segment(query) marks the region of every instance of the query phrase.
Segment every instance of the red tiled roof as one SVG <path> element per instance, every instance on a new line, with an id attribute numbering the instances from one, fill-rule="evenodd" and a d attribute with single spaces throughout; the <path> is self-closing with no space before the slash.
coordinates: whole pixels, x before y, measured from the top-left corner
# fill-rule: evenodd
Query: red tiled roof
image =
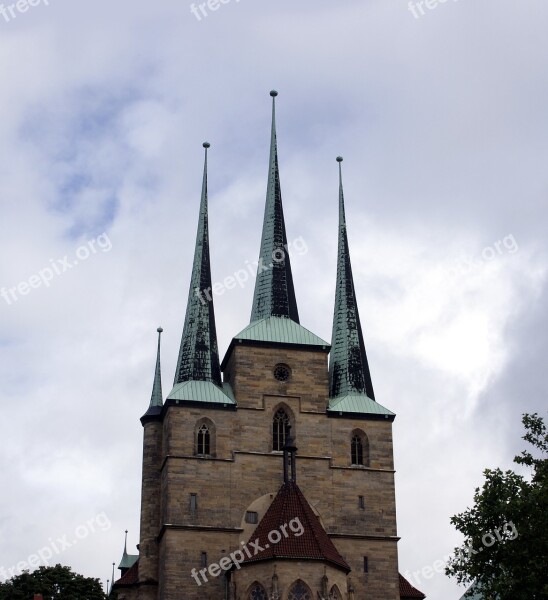
<path id="1" fill-rule="evenodd" d="M 298 486 L 292 482 L 283 484 L 275 498 L 252 535 L 250 541 L 259 540 L 259 544 L 263 549 L 251 558 L 246 558 L 244 563 L 279 558 L 320 560 L 330 562 L 347 572 L 351 569 L 341 556 L 330 539 Z M 288 525 L 292 520 L 298 518 L 304 531 L 298 538 Z M 270 533 L 276 531 L 283 534 L 279 543 L 273 543 L 268 537 Z M 288 536 L 284 536 L 281 527 L 285 525 Z M 253 555 L 254 551 L 253 546 L 248 543 L 248 548 Z"/>
<path id="2" fill-rule="evenodd" d="M 136 561 L 134 565 L 130 568 L 127 571 L 120 579 L 115 582 L 113 587 L 116 586 L 129 586 L 137 584 L 139 579 L 139 571 L 138 567 L 139 561 Z"/>
<path id="3" fill-rule="evenodd" d="M 427 597 L 424 594 L 415 588 L 399 573 L 399 582 L 400 596 L 401 600 L 414 599 L 414 598 L 423 599 Z"/>

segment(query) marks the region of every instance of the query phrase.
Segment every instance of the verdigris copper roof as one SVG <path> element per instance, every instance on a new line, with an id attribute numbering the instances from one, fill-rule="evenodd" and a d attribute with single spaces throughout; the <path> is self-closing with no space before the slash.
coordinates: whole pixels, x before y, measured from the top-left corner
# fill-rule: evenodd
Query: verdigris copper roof
<path id="1" fill-rule="evenodd" d="M 218 352 L 213 297 L 211 293 L 212 282 L 211 278 L 208 225 L 207 155 L 207 150 L 210 145 L 204 142 L 205 154 L 202 190 L 195 250 L 184 325 L 174 382 L 174 386 L 183 382 L 192 381 L 210 382 L 218 386 L 222 384 Z"/>
<path id="2" fill-rule="evenodd" d="M 246 558 L 243 564 L 266 560 L 293 559 L 326 561 L 348 573 L 350 568 L 329 537 L 297 484 L 291 481 L 283 484 L 275 498 L 251 536 L 251 541 L 258 542 L 261 549 L 250 558 Z M 272 532 L 279 532 L 285 529 L 288 536 L 281 535 L 278 543 L 272 543 Z"/>
<path id="3" fill-rule="evenodd" d="M 145 416 L 146 417 L 159 415 L 163 404 L 163 400 L 161 376 L 160 350 L 161 344 L 161 334 L 163 330 L 160 326 L 157 330 L 158 334 L 158 340 L 156 364 L 153 386 L 149 408 Z"/>
<path id="4" fill-rule="evenodd" d="M 137 555 L 132 555 L 125 553 L 124 554 L 118 568 L 121 569 L 128 569 L 132 567 L 138 560 L 139 556 Z"/>
<path id="5" fill-rule="evenodd" d="M 329 406 L 329 411 L 334 412 L 377 415 L 384 415 L 390 417 L 396 416 L 394 413 L 377 402 L 371 399 L 362 393 L 363 394 L 350 394 L 331 399 Z"/>
<path id="6" fill-rule="evenodd" d="M 376 403 L 363 337 L 351 265 L 346 223 L 342 177 L 342 157 L 336 157 L 339 164 L 339 221 L 338 244 L 337 273 L 331 349 L 329 365 L 329 411 L 394 416 L 392 412 Z"/>
<path id="7" fill-rule="evenodd" d="M 128 569 L 132 567 L 138 560 L 139 556 L 137 555 L 131 555 L 127 553 L 127 536 L 128 532 L 126 529 L 125 536 L 125 541 L 123 555 L 120 563 L 118 569 Z"/>
<path id="8" fill-rule="evenodd" d="M 278 92 L 272 91 L 272 122 L 268 180 L 262 235 L 251 317 L 251 323 L 271 316 L 288 317 L 298 323 L 299 319 L 291 268 L 290 259 L 287 249 L 287 241 L 282 202 L 278 160 L 275 115 L 275 98 Z"/>
<path id="9" fill-rule="evenodd" d="M 170 401 L 182 401 L 208 403 L 212 403 L 226 405 L 234 405 L 236 404 L 231 387 L 228 383 L 223 383 L 221 387 L 209 381 L 185 381 L 175 385 L 166 399 Z"/>
<path id="10" fill-rule="evenodd" d="M 291 344 L 313 346 L 320 346 L 325 349 L 329 348 L 329 343 L 314 334 L 304 327 L 287 317 L 280 317 L 273 316 L 250 323 L 245 329 L 235 336 L 235 340 L 248 340 L 286 344 Z"/>

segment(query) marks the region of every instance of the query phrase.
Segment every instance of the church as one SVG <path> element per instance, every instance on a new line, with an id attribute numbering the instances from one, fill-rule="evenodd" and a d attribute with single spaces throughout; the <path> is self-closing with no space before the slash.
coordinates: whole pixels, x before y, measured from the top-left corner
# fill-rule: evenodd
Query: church
<path id="1" fill-rule="evenodd" d="M 402 600 L 426 598 L 399 574 L 392 432 L 395 414 L 376 400 L 366 352 L 351 267 L 342 179 L 342 158 L 338 156 L 339 194 L 338 253 L 331 343 L 322 339 L 301 325 L 293 281 L 281 196 L 275 114 L 276 91 L 272 91 L 272 124 L 266 202 L 253 300 L 249 325 L 233 337 L 222 361 L 218 350 L 209 251 L 207 161 L 208 143 L 204 143 L 205 160 L 196 240 L 187 307 L 173 387 L 165 398 L 162 392 L 159 327 L 157 359 L 150 404 L 141 421 L 144 430 L 139 555 L 122 554 L 121 575 L 110 591 L 120 600 Z"/>

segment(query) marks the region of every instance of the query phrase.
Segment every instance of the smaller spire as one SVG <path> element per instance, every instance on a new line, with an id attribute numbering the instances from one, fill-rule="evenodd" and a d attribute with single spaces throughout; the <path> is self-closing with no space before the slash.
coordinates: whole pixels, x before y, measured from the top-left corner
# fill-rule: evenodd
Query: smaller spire
<path id="1" fill-rule="evenodd" d="M 163 331 L 162 326 L 157 328 L 158 337 L 157 356 L 155 374 L 150 404 L 150 407 L 161 407 L 163 404 L 162 385 L 161 378 L 160 350 L 161 348 L 161 335 Z"/>
<path id="2" fill-rule="evenodd" d="M 158 335 L 157 352 L 156 364 L 153 385 L 149 407 L 147 411 L 141 419 L 143 425 L 149 421 L 157 420 L 160 418 L 163 405 L 163 400 L 161 376 L 161 367 L 160 356 L 162 327 L 158 327 L 157 330 Z"/>
<path id="3" fill-rule="evenodd" d="M 115 581 L 115 564 L 113 561 L 112 566 L 112 575 L 110 588 L 110 592 L 108 592 L 109 595 L 111 591 Z"/>
<path id="4" fill-rule="evenodd" d="M 128 530 L 125 530 L 125 538 L 123 555 L 120 563 L 118 567 L 120 570 L 122 576 L 136 563 L 139 557 L 138 555 L 131 555 L 127 553 L 127 544 Z"/>

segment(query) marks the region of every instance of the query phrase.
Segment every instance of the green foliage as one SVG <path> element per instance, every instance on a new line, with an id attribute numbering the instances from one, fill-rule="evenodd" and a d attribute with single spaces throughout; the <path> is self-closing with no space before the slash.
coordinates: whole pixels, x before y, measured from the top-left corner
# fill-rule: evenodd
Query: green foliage
<path id="1" fill-rule="evenodd" d="M 26 571 L 4 583 L 0 583 L 0 600 L 32 600 L 35 593 L 42 593 L 44 600 L 105 600 L 105 596 L 99 579 L 87 578 L 72 572 L 71 568 L 58 565 L 51 567 L 41 567 L 32 573 Z"/>
<path id="2" fill-rule="evenodd" d="M 511 470 L 504 472 L 499 469 L 484 471 L 485 480 L 482 488 L 476 488 L 473 507 L 451 518 L 451 522 L 465 537 L 464 545 L 455 551 L 446 568 L 446 574 L 456 578 L 459 583 L 468 584 L 475 582 L 485 598 L 501 600 L 539 600 L 548 598 L 548 586 L 546 574 L 548 563 L 548 475 L 546 454 L 548 450 L 548 438 L 545 424 L 537 414 L 530 415 L 524 414 L 522 421 L 527 433 L 523 439 L 533 446 L 540 456 L 524 451 L 513 460 L 518 464 L 532 467 L 532 479 L 527 479 Z"/>

